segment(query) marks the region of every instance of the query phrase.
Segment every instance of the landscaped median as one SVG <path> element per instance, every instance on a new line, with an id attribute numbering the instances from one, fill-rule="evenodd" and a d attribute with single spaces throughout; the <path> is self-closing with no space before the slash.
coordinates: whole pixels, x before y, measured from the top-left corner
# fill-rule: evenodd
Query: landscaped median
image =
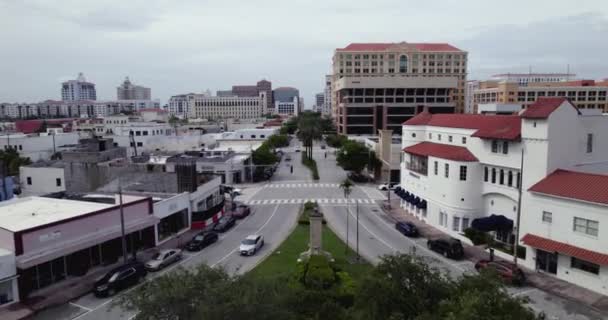
<path id="1" fill-rule="evenodd" d="M 316 161 L 313 159 L 306 156 L 306 153 L 302 153 L 302 163 L 311 170 L 312 178 L 314 180 L 319 180 L 319 176 Z"/>
<path id="2" fill-rule="evenodd" d="M 307 213 L 303 211 L 302 216 L 299 220 L 297 226 L 285 241 L 268 257 L 248 274 L 256 278 L 289 276 L 295 274 L 298 270 L 297 260 L 300 254 L 308 249 L 309 237 L 309 230 L 308 217 Z M 334 265 L 338 268 L 348 273 L 355 282 L 361 280 L 365 274 L 371 272 L 372 266 L 367 263 L 350 264 L 347 260 L 355 256 L 355 252 L 349 248 L 345 252 L 345 243 L 341 241 L 331 229 L 323 224 L 322 239 L 322 244 L 323 250 L 330 252 L 335 260 Z"/>

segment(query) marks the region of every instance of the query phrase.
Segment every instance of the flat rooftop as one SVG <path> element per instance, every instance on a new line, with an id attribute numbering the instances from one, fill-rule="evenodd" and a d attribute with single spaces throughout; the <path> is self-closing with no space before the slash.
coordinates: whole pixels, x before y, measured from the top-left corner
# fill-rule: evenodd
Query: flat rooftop
<path id="1" fill-rule="evenodd" d="M 75 200 L 60 199 L 41 197 L 28 197 L 5 203 L 0 201 L 0 228 L 8 230 L 12 232 L 17 232 L 72 218 L 82 216 L 97 211 L 113 207 L 116 205 L 95 202 Z M 145 197 L 127 196 L 123 196 L 123 203 L 129 203 Z M 109 197 L 114 197 L 114 195 L 106 195 Z"/>

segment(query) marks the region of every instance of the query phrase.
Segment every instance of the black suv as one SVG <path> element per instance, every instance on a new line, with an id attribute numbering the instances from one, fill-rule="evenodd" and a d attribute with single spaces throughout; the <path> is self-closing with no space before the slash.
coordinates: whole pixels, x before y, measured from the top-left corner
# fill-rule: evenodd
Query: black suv
<path id="1" fill-rule="evenodd" d="M 217 223 L 213 229 L 213 231 L 220 232 L 224 232 L 228 230 L 235 225 L 236 220 L 234 217 L 230 216 L 226 215 L 228 216 L 223 216 Z"/>
<path id="2" fill-rule="evenodd" d="M 440 238 L 442 239 L 427 240 L 427 247 L 432 250 L 441 254 L 448 258 L 455 259 L 460 259 L 464 257 L 464 250 L 460 240 L 453 238 Z"/>
<path id="3" fill-rule="evenodd" d="M 95 282 L 93 291 L 95 295 L 99 297 L 112 295 L 119 291 L 138 283 L 146 276 L 147 272 L 142 262 L 134 261 L 123 265 L 112 270 L 100 279 Z"/>
<path id="4" fill-rule="evenodd" d="M 397 222 L 395 226 L 398 231 L 404 235 L 408 237 L 417 237 L 419 236 L 419 232 L 417 228 L 413 223 L 409 222 Z"/>
<path id="5" fill-rule="evenodd" d="M 199 251 L 211 244 L 217 241 L 218 241 L 218 234 L 214 232 L 203 232 L 198 234 L 187 244 L 186 249 L 189 251 Z"/>

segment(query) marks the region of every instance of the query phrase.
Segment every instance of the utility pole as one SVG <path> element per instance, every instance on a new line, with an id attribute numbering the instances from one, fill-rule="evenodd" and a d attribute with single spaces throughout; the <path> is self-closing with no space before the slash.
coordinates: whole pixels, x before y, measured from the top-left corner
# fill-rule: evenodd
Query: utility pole
<path id="1" fill-rule="evenodd" d="M 56 149 L 55 136 L 55 131 L 52 131 L 52 135 L 53 147 L 53 155 L 57 154 L 56 153 Z"/>
<path id="2" fill-rule="evenodd" d="M 349 253 L 348 252 L 349 244 L 349 218 L 350 214 L 349 207 L 348 203 L 349 197 L 348 193 L 345 193 L 346 201 L 346 205 L 347 221 L 346 228 L 347 226 L 346 233 L 346 239 L 345 254 Z"/>
<path id="3" fill-rule="evenodd" d="M 119 199 L 120 220 L 121 222 L 121 237 L 123 256 L 123 263 L 127 263 L 128 259 L 127 252 L 127 248 L 125 230 L 124 214 L 123 205 L 122 189 L 120 177 L 118 179 L 119 187 L 118 185 Z"/>
<path id="4" fill-rule="evenodd" d="M 356 258 L 357 262 L 360 262 L 359 243 L 359 206 L 357 201 L 356 203 L 356 224 L 357 222 L 356 229 Z"/>
<path id="5" fill-rule="evenodd" d="M 517 268 L 518 258 L 517 253 L 517 249 L 519 244 L 520 230 L 521 207 L 522 199 L 523 173 L 524 169 L 524 144 L 522 143 L 521 155 L 520 166 L 520 175 L 518 189 L 518 200 L 517 211 L 516 234 L 516 238 L 514 242 L 513 248 L 514 264 Z"/>

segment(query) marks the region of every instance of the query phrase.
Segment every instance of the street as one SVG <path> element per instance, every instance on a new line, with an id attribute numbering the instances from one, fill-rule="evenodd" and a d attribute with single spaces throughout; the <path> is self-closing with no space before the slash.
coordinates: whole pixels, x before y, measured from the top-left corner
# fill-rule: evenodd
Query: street
<path id="1" fill-rule="evenodd" d="M 346 173 L 336 165 L 333 150 L 314 149 L 314 157 L 318 165 L 320 180 L 313 183 L 309 170 L 301 165 L 300 154 L 290 149 L 291 162 L 282 161 L 271 181 L 243 187 L 243 194 L 236 199 L 252 206 L 252 214 L 226 233 L 221 235 L 218 242 L 196 253 L 185 253 L 184 259 L 180 263 L 158 273 L 149 275 L 148 280 L 179 267 L 192 268 L 203 263 L 212 266 L 222 266 L 232 273 L 244 273 L 252 269 L 277 247 L 289 234 L 295 225 L 300 207 L 307 201 L 318 201 L 329 226 L 346 242 L 348 223 L 348 244 L 356 250 L 357 210 L 359 214 L 359 251 L 364 258 L 376 264 L 382 255 L 396 253 L 413 253 L 424 258 L 432 265 L 456 277 L 466 273 L 475 273 L 473 263 L 469 261 L 452 261 L 426 249 L 426 239 L 409 239 L 395 230 L 394 221 L 383 212 L 379 205 L 386 197 L 386 192 L 381 192 L 373 185 L 355 185 L 347 201 L 338 185 L 346 178 Z M 40 313 L 33 319 L 78 319 L 82 320 L 105 319 L 130 319 L 137 313 L 110 306 L 116 297 L 103 299 L 88 294 L 67 304 Z M 537 311 L 544 311 L 550 319 L 564 319 L 587 320 L 603 319 L 602 315 L 584 306 L 568 301 L 531 287 L 508 288 L 509 292 L 515 296 L 529 297 L 530 307 Z M 237 252 L 240 241 L 250 234 L 261 233 L 265 238 L 266 245 L 254 257 L 241 257 Z"/>

